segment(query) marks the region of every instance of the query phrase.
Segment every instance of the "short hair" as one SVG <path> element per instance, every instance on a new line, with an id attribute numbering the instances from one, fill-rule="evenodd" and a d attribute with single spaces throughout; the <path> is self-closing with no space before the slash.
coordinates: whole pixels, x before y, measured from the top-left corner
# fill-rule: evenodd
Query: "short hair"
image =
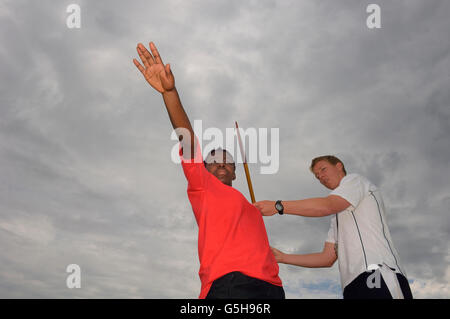
<path id="1" fill-rule="evenodd" d="M 316 164 L 320 161 L 326 161 L 331 164 L 334 165 L 338 165 L 336 164 L 341 163 L 342 165 L 343 171 L 346 176 L 347 174 L 344 164 L 340 159 L 335 156 L 331 155 L 326 155 L 324 156 L 320 156 L 313 159 L 311 163 L 310 168 L 311 172 L 313 172 L 313 169 Z"/>
<path id="2" fill-rule="evenodd" d="M 219 148 L 211 150 L 206 157 L 204 161 L 204 166 L 206 167 L 207 164 L 211 162 L 215 159 L 217 158 L 216 154 L 216 150 L 218 152 L 226 153 L 226 162 L 231 164 L 233 165 L 235 171 L 236 168 L 233 157 L 230 152 L 229 152 L 225 149 L 223 149 L 219 147 Z M 223 161 L 223 155 L 220 159 L 220 161 Z"/>

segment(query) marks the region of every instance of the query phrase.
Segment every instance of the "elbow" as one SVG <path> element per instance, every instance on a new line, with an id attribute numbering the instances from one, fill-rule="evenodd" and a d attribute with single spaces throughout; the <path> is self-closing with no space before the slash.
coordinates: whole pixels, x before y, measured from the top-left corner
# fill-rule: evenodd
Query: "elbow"
<path id="1" fill-rule="evenodd" d="M 325 206 L 318 210 L 318 217 L 325 217 L 335 213 L 331 208 Z"/>
<path id="2" fill-rule="evenodd" d="M 325 251 L 321 254 L 323 254 L 322 263 L 322 267 L 327 268 L 331 268 L 334 264 L 337 259 L 337 256 L 335 252 L 333 251 L 327 250 L 329 251 Z"/>
<path id="3" fill-rule="evenodd" d="M 329 200 L 331 199 L 327 197 L 325 198 L 324 198 L 321 206 L 319 210 L 320 216 L 321 217 L 323 217 L 338 213 L 339 211 L 333 204 L 332 200 Z"/>
<path id="4" fill-rule="evenodd" d="M 326 263 L 325 267 L 330 268 L 336 263 L 334 262 L 338 259 L 335 257 L 328 259 Z"/>

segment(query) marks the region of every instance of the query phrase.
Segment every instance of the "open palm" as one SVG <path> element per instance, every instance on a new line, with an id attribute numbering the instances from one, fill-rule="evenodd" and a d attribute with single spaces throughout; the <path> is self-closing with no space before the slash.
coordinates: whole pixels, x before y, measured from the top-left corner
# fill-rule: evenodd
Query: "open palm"
<path id="1" fill-rule="evenodd" d="M 174 89 L 175 85 L 174 77 L 170 69 L 170 64 L 164 65 L 161 59 L 157 49 L 153 42 L 150 42 L 150 47 L 151 53 L 140 43 L 138 44 L 137 49 L 138 54 L 144 66 L 141 65 L 136 59 L 132 59 L 135 65 L 141 72 L 148 83 L 156 90 L 161 93 Z"/>

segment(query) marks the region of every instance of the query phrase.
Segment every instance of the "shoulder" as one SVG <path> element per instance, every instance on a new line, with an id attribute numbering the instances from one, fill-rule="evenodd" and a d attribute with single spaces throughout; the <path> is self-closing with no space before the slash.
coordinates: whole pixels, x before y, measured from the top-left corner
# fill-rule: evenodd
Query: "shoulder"
<path id="1" fill-rule="evenodd" d="M 363 178 L 361 175 L 353 173 L 352 173 L 344 176 L 341 180 L 337 188 L 335 189 L 352 187 L 358 186 L 363 182 Z"/>
<path id="2" fill-rule="evenodd" d="M 355 186 L 362 187 L 368 190 L 374 190 L 378 188 L 368 179 L 366 177 L 356 173 L 350 173 L 352 174 L 347 174 L 341 181 L 339 185 L 340 186 L 351 186 L 351 185 Z"/>
<path id="3" fill-rule="evenodd" d="M 348 201 L 352 206 L 357 207 L 364 197 L 366 197 L 369 193 L 371 191 L 375 190 L 374 186 L 368 180 L 368 179 L 358 174 L 353 173 L 351 174 L 347 174 L 340 182 L 339 186 L 330 193 L 330 195 L 336 195 L 341 197 Z"/>

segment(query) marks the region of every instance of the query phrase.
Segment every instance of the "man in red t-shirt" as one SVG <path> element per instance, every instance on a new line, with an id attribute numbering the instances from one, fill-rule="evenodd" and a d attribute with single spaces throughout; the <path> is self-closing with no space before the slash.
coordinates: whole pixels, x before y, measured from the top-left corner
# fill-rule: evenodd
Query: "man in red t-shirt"
<path id="1" fill-rule="evenodd" d="M 188 182 L 188 194 L 199 229 L 198 240 L 198 248 L 200 263 L 199 275 L 201 280 L 201 290 L 199 298 L 260 298 L 281 299 L 285 297 L 281 281 L 278 275 L 279 270 L 278 265 L 270 248 L 264 223 L 261 214 L 256 207 L 249 203 L 241 193 L 232 187 L 232 181 L 236 178 L 235 165 L 229 153 L 221 149 L 212 151 L 204 162 L 199 144 L 195 137 L 189 120 L 180 101 L 175 85 L 174 77 L 169 64 L 164 65 L 154 44 L 150 43 L 151 54 L 141 43 L 136 48 L 144 67 L 134 58 L 134 63 L 151 86 L 162 94 L 172 125 L 180 138 L 180 152 L 183 170 Z"/>

